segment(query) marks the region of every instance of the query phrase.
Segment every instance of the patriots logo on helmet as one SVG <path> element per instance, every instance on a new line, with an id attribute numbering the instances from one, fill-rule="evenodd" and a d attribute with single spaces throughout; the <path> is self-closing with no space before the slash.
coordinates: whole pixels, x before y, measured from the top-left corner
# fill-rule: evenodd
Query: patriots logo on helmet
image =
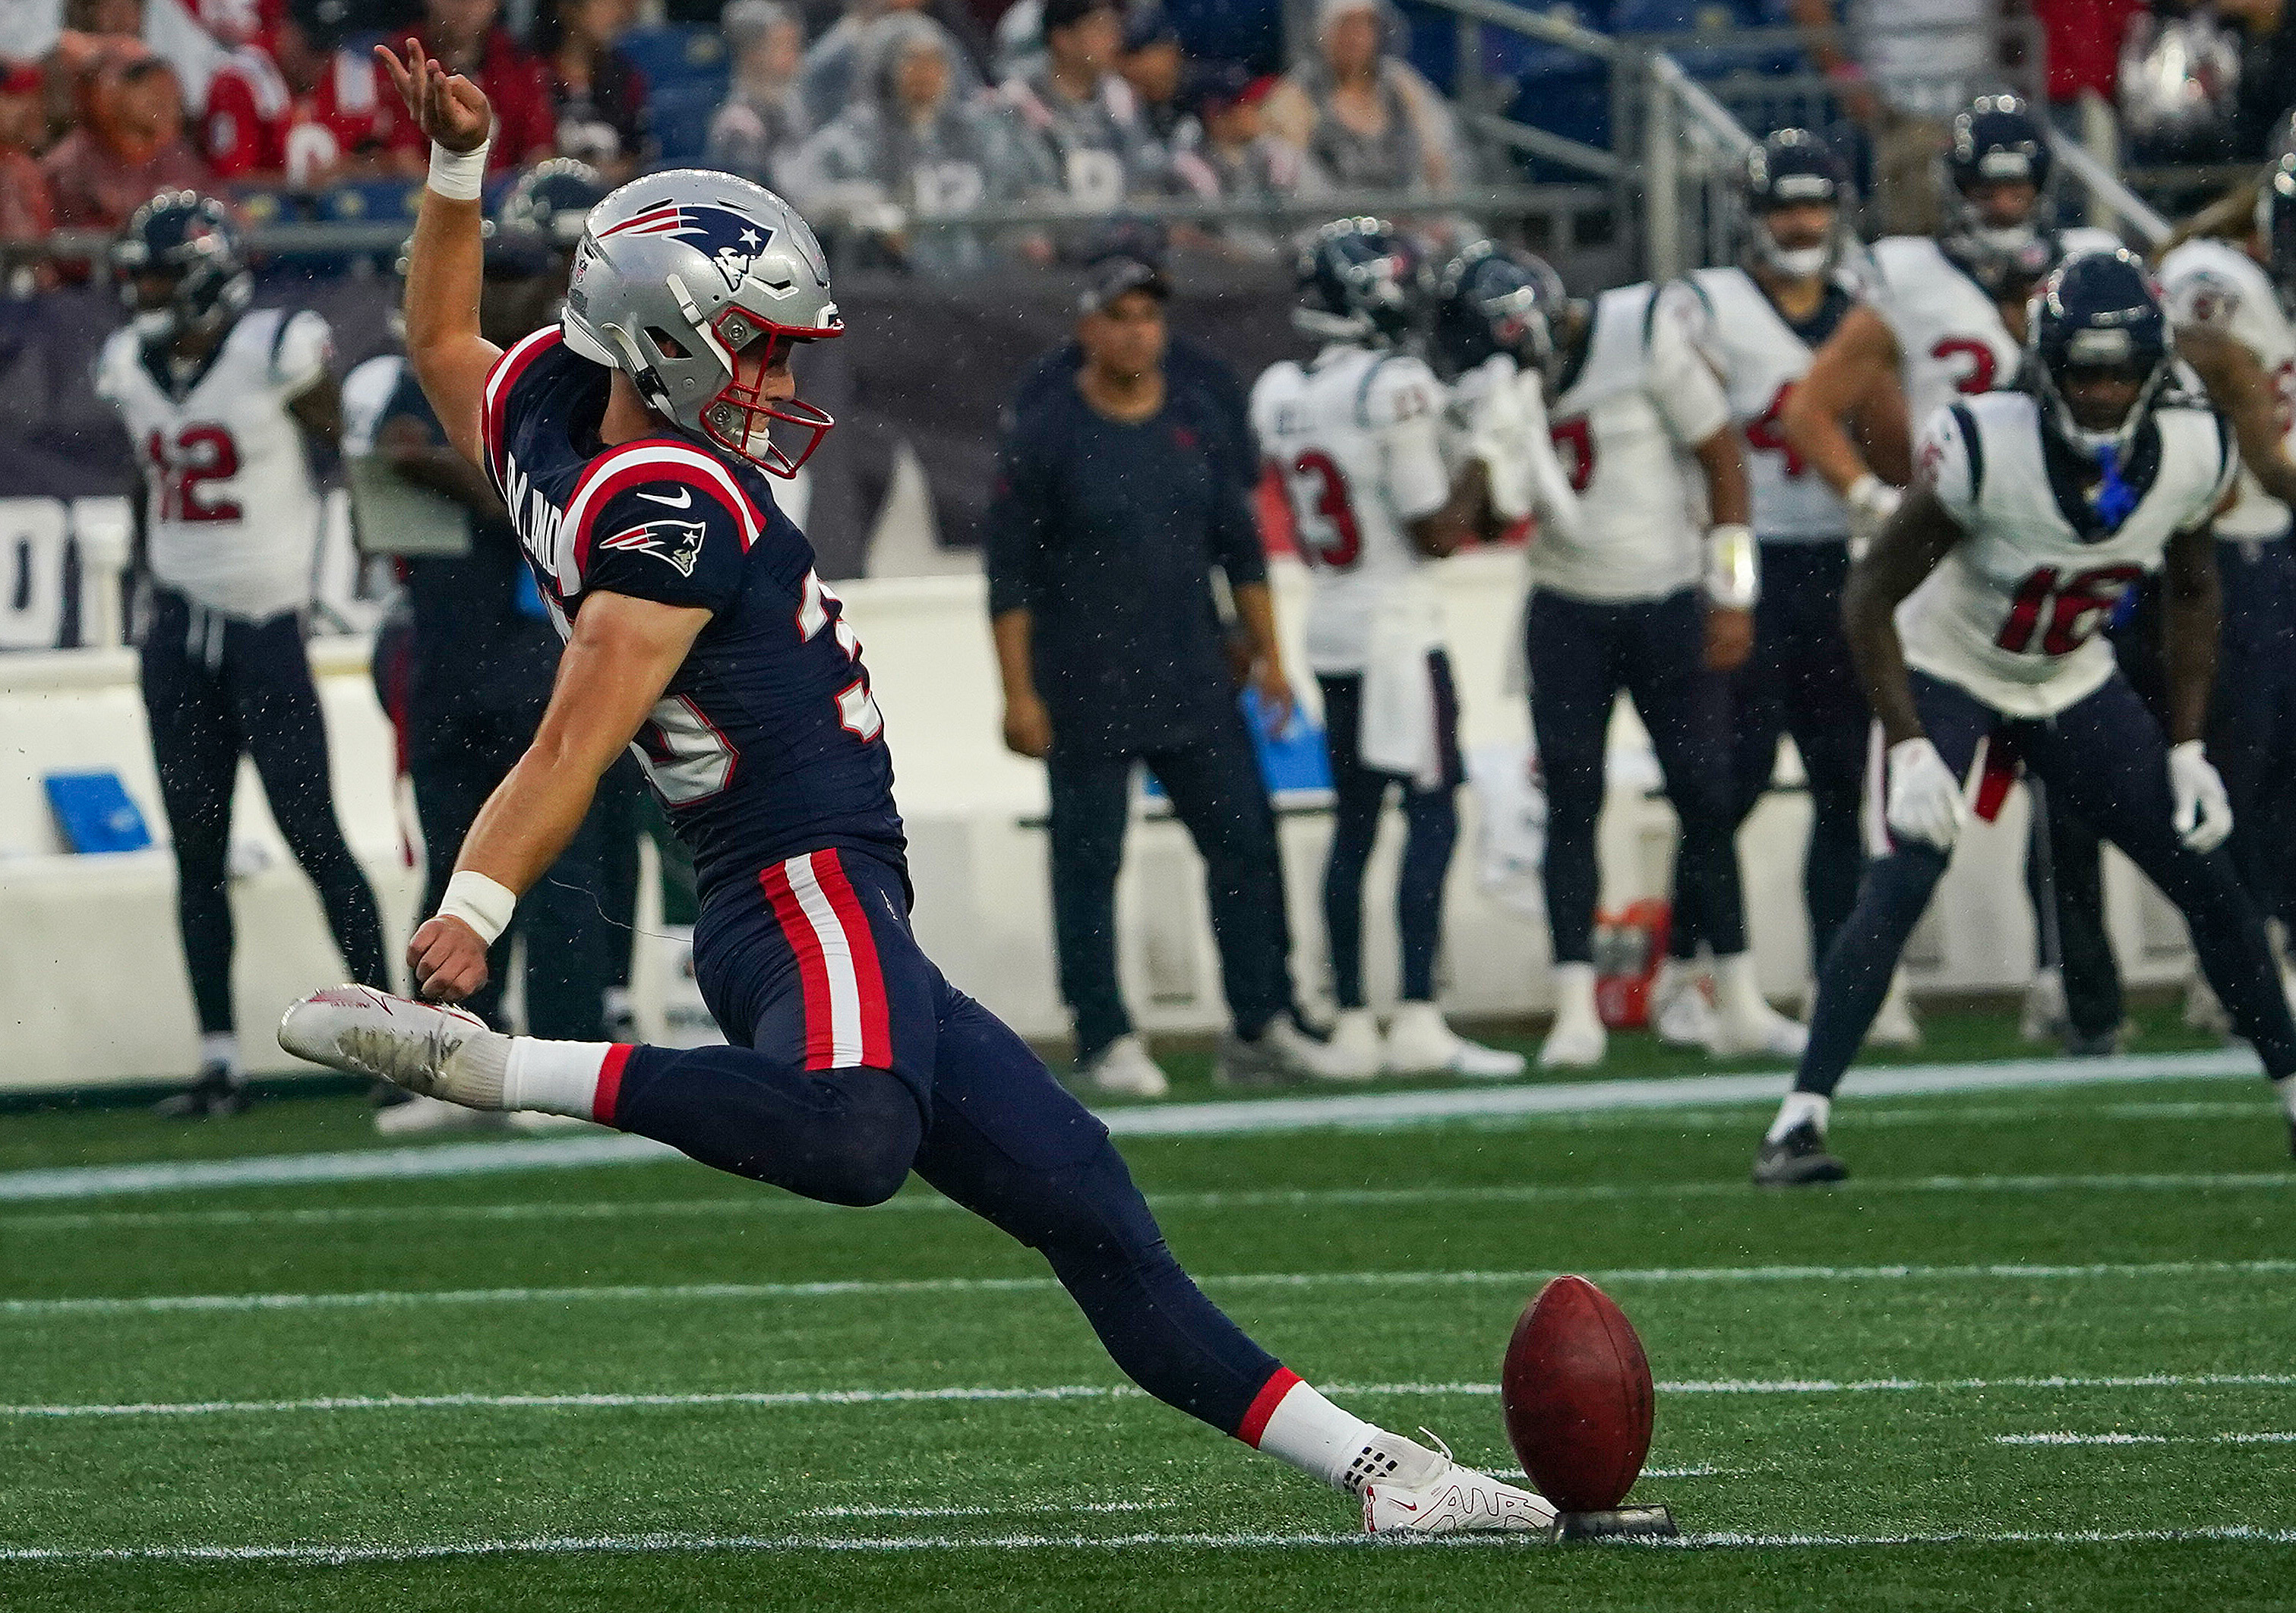
<path id="1" fill-rule="evenodd" d="M 627 551 L 652 555 L 667 562 L 685 578 L 693 577 L 706 531 L 705 523 L 653 520 L 601 540 L 598 545 L 601 549 Z"/>
<path id="2" fill-rule="evenodd" d="M 775 229 L 732 208 L 714 205 L 684 205 L 669 204 L 643 212 L 602 233 L 602 238 L 638 235 L 665 235 L 687 241 L 709 257 L 731 291 L 739 288 L 757 257 L 763 253 L 775 237 Z"/>

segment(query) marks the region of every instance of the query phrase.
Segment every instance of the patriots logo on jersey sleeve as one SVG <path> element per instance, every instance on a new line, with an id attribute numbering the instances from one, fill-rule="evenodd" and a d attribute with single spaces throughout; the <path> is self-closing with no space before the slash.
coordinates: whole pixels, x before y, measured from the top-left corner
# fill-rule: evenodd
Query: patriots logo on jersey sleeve
<path id="1" fill-rule="evenodd" d="M 687 241 L 709 256 L 731 291 L 738 289 L 757 256 L 774 240 L 775 229 L 730 208 L 705 205 L 668 205 L 645 211 L 604 232 L 603 236 L 667 235 Z"/>
<path id="2" fill-rule="evenodd" d="M 683 577 L 693 577 L 707 529 L 704 523 L 655 520 L 598 541 L 600 549 L 634 552 L 654 556 L 673 567 Z"/>

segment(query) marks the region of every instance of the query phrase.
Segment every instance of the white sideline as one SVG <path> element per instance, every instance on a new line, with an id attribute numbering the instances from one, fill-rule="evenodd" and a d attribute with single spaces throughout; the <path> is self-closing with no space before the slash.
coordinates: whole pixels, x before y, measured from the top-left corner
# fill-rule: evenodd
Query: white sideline
<path id="1" fill-rule="evenodd" d="M 1995 1436 L 1993 1444 L 2013 1446 L 2162 1445 L 2170 1444 L 2271 1445 L 2296 1443 L 2296 1432 L 2223 1432 L 2212 1435 L 2169 1436 L 2113 1432 L 2095 1434 L 2046 1432 L 2031 1434 Z"/>
<path id="2" fill-rule="evenodd" d="M 250 1312 L 376 1307 L 603 1301 L 770 1300 L 931 1293 L 1058 1292 L 1056 1279 L 966 1277 L 900 1280 L 840 1280 L 769 1283 L 721 1283 L 298 1293 L 101 1296 L 0 1300 L 0 1318 L 183 1312 Z M 2241 1261 L 2167 1261 L 2148 1263 L 1797 1265 L 1622 1269 L 1587 1273 L 1604 1284 L 1726 1283 L 1819 1281 L 2099 1280 L 2119 1278 L 2278 1275 L 2296 1273 L 2296 1258 Z M 1208 1274 L 1195 1279 L 1203 1287 L 1314 1288 L 1330 1285 L 1513 1287 L 1529 1291 L 1554 1274 L 1552 1271 L 1379 1271 Z"/>
<path id="3" fill-rule="evenodd" d="M 1118 1109 L 1102 1117 L 1118 1136 L 1204 1136 L 1281 1134 L 1319 1129 L 1379 1130 L 1455 1120 L 1503 1120 L 1533 1116 L 1768 1101 L 1784 1091 L 1784 1072 L 1759 1074 L 1543 1084 L 1347 1096 L 1318 1096 Z M 664 1144 L 621 1134 L 181 1162 L 65 1167 L 0 1173 L 0 1201 L 70 1199 L 113 1194 L 249 1186 L 467 1175 L 495 1171 L 653 1162 L 680 1157 Z M 2255 1076 L 2260 1066 L 2245 1048 L 2086 1060 L 2038 1060 L 1909 1066 L 1858 1072 L 1849 1095 L 1866 1098 L 2120 1083 Z"/>
<path id="4" fill-rule="evenodd" d="M 650 1216 L 720 1216 L 853 1212 L 783 1193 L 750 1193 L 710 1198 L 663 1200 L 534 1201 L 478 1205 L 406 1205 L 152 1211 L 100 1211 L 0 1216 L 0 1234 L 119 1227 L 309 1225 L 401 1222 L 627 1220 Z M 1152 1192 L 1147 1200 L 1159 1212 L 1392 1205 L 1566 1202 L 1744 1197 L 1751 1191 L 1741 1176 L 1724 1182 L 1488 1185 Z M 2296 1171 L 2015 1175 L 1855 1179 L 1845 1193 L 2134 1191 L 2296 1189 Z M 962 1206 L 930 1191 L 909 1191 L 873 1208 L 879 1213 L 964 1213 Z"/>
<path id="5" fill-rule="evenodd" d="M 348 1396 L 261 1401 L 38 1404 L 0 1405 L 0 1419 L 43 1419 L 258 1415 L 371 1411 L 478 1410 L 525 1411 L 611 1410 L 726 1406 L 771 1408 L 994 1402 L 1143 1399 L 1146 1392 L 1130 1385 L 1047 1386 L 678 1393 L 476 1394 Z M 1667 1395 L 1792 1396 L 2117 1389 L 2120 1388 L 2296 1388 L 2296 1373 L 2076 1376 L 1939 1380 L 1744 1380 L 1660 1381 L 1654 1388 Z M 1496 1398 L 1500 1387 L 1490 1382 L 1323 1384 L 1329 1394 L 1346 1396 Z M 1685 1469 L 1669 1477 L 1704 1476 L 1720 1470 Z"/>
<path id="6" fill-rule="evenodd" d="M 0 1563 L 174 1562 L 283 1562 L 337 1565 L 491 1556 L 614 1553 L 977 1551 L 981 1550 L 1113 1551 L 1147 1549 L 1277 1549 L 1442 1550 L 1483 1547 L 1540 1550 L 1540 1538 L 1518 1535 L 1477 1534 L 1430 1536 L 1368 1535 L 1357 1533 L 1180 1532 L 1094 1535 L 703 1535 L 663 1532 L 615 1535 L 553 1535 L 413 1544 L 198 1544 L 99 1548 L 0 1547 Z M 1873 1535 L 1692 1533 L 1669 1540 L 1607 1543 L 1613 1546 L 1666 1550 L 1845 1548 L 1916 1545 L 2185 1543 L 2234 1543 L 2296 1545 L 2296 1530 L 2226 1524 L 2181 1529 L 2111 1531 L 1964 1531 Z"/>

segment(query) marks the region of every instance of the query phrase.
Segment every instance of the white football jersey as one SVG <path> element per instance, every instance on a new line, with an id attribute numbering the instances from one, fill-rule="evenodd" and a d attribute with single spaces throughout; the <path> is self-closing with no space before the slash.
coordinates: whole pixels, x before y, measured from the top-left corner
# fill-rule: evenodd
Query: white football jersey
<path id="1" fill-rule="evenodd" d="M 342 451 L 347 459 L 373 453 L 383 414 L 403 378 L 406 362 L 403 355 L 388 352 L 360 362 L 344 378 L 341 389 L 343 425 Z"/>
<path id="2" fill-rule="evenodd" d="M 1697 270 L 1688 282 L 1696 295 L 1685 303 L 1693 341 L 1721 378 L 1732 417 L 1747 438 L 1753 529 L 1763 541 L 1847 541 L 1848 518 L 1844 506 L 1823 477 L 1811 471 L 1786 441 L 1780 423 L 1791 391 L 1809 369 L 1815 347 L 1822 345 L 1856 300 L 1846 277 L 1832 284 L 1813 317 L 1797 328 L 1749 273 L 1736 266 Z"/>
<path id="3" fill-rule="evenodd" d="M 2206 406 L 2172 402 L 2157 409 L 2129 456 L 2125 482 L 2136 499 L 2118 527 L 2107 532 L 2095 510 L 2096 488 L 2082 490 L 2080 455 L 2044 426 L 2036 399 L 2023 391 L 2001 391 L 1964 400 L 1937 412 L 1925 425 L 1917 463 L 1922 475 L 1966 535 L 1898 610 L 1897 621 L 1908 665 L 1964 689 L 2012 717 L 2046 717 L 2065 709 L 2103 685 L 2116 666 L 2113 651 L 2098 633 L 2126 589 L 2161 565 L 2165 546 L 2175 535 L 2204 524 L 2232 484 L 2239 465 L 2229 430 Z"/>
<path id="4" fill-rule="evenodd" d="M 1407 525 L 1440 509 L 1449 491 L 1439 439 L 1443 391 L 1424 363 L 1415 356 L 1335 343 L 1306 366 L 1287 360 L 1270 367 L 1252 389 L 1250 415 L 1261 454 L 1282 475 L 1313 585 L 1304 643 L 1312 670 L 1334 675 L 1362 672 L 1369 656 L 1374 618 L 1384 606 L 1419 611 L 1418 629 L 1430 643 L 1440 641 L 1436 603 L 1413 586 L 1416 572 L 1428 561 L 1411 539 Z"/>
<path id="5" fill-rule="evenodd" d="M 1896 236 L 1874 242 L 1870 254 L 1875 277 L 1869 299 L 1890 328 L 1900 352 L 1899 377 L 1911 422 L 1923 422 L 1958 396 L 1976 395 L 2011 384 L 2022 357 L 2021 345 L 2010 332 L 1991 294 L 1947 256 L 1935 239 L 1925 236 Z M 2119 248 L 2120 242 L 2104 231 L 2084 227 L 2062 231 L 2060 240 L 2065 257 Z"/>
<path id="6" fill-rule="evenodd" d="M 2175 323 L 2210 325 L 2251 349 L 2275 390 L 2283 444 L 2296 450 L 2296 332 L 2266 272 L 2240 247 L 2220 240 L 2196 238 L 2181 244 L 2162 259 L 2159 270 L 2164 302 Z M 2218 536 L 2243 540 L 2277 539 L 2286 536 L 2292 518 L 2287 505 L 2267 494 L 2251 472 L 2243 468 L 2239 479 L 2237 503 L 2215 523 Z"/>
<path id="7" fill-rule="evenodd" d="M 1696 585 L 1702 574 L 1707 507 L 1703 479 L 1689 451 L 1728 425 L 1729 411 L 1720 384 L 1692 344 L 1685 319 L 1665 308 L 1652 283 L 1604 291 L 1596 300 L 1584 361 L 1549 406 L 1550 434 L 1581 507 L 1575 532 L 1544 526 L 1529 555 L 1534 585 L 1588 601 L 1618 602 L 1659 599 Z"/>
<path id="8" fill-rule="evenodd" d="M 316 312 L 257 308 L 239 318 L 205 364 L 177 374 L 163 350 L 149 349 L 132 324 L 112 334 L 98 360 L 97 391 L 119 411 L 144 472 L 148 561 L 157 582 L 220 614 L 254 622 L 309 605 L 322 505 L 300 428 L 286 406 L 325 375 L 332 352 L 330 327 Z"/>

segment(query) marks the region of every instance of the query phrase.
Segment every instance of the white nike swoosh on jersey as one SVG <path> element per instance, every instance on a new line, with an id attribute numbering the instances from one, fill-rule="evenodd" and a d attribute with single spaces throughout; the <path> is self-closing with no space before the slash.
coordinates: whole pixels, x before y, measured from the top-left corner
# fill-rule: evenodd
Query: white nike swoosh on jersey
<path id="1" fill-rule="evenodd" d="M 693 502 L 690 489 L 681 487 L 676 498 L 641 492 L 637 494 L 638 497 L 660 504 L 673 509 L 684 509 L 689 507 Z"/>

